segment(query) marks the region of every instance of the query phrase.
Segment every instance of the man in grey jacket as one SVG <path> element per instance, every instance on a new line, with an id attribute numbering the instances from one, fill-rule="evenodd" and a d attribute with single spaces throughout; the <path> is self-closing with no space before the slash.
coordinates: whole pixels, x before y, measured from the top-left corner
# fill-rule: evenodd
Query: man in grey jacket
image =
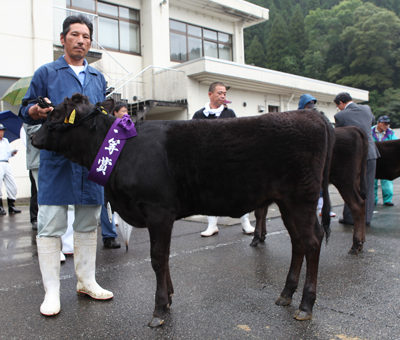
<path id="1" fill-rule="evenodd" d="M 379 156 L 379 155 L 372 137 L 371 128 L 375 123 L 375 119 L 368 105 L 360 105 L 353 103 L 352 98 L 349 93 L 343 92 L 337 95 L 334 100 L 337 107 L 340 111 L 334 116 L 337 127 L 354 126 L 358 126 L 364 130 L 368 137 L 369 147 L 367 162 L 367 191 L 366 214 L 366 225 L 370 225 L 373 213 L 374 205 L 374 185 L 376 166 L 376 160 Z M 354 224 L 352 215 L 347 205 L 345 203 L 343 211 L 343 218 L 339 220 L 339 223 L 352 225 Z"/>

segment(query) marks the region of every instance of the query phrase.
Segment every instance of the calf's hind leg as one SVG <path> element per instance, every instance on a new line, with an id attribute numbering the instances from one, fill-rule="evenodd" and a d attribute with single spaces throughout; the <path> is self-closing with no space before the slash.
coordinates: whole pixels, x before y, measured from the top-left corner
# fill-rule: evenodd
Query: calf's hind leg
<path id="1" fill-rule="evenodd" d="M 250 245 L 251 246 L 255 247 L 257 246 L 259 242 L 264 242 L 266 237 L 266 218 L 268 211 L 268 206 L 265 206 L 267 207 L 256 209 L 254 212 L 256 219 L 256 224 L 253 239 Z"/>
<path id="2" fill-rule="evenodd" d="M 160 223 L 156 228 L 153 224 L 148 226 L 150 236 L 151 250 L 151 263 L 156 276 L 156 283 L 155 306 L 152 319 L 149 324 L 150 327 L 156 327 L 160 326 L 164 323 L 167 311 L 172 302 L 173 288 L 169 270 L 169 257 L 171 237 L 172 227 L 172 222 L 168 226 L 164 223 Z"/>
<path id="3" fill-rule="evenodd" d="M 343 188 L 340 187 L 339 192 L 350 210 L 353 217 L 354 224 L 353 239 L 353 244 L 350 250 L 349 249 L 349 254 L 357 255 L 363 248 L 363 244 L 365 241 L 366 233 L 365 216 L 366 202 L 361 197 L 358 193 L 357 189 L 351 186 L 347 186 Z"/>
<path id="4" fill-rule="evenodd" d="M 297 287 L 302 264 L 305 255 L 307 265 L 306 272 L 306 279 L 303 291 L 302 300 L 298 311 L 294 314 L 295 319 L 302 321 L 312 319 L 312 310 L 316 297 L 316 289 L 320 249 L 323 237 L 323 231 L 317 220 L 315 213 L 315 207 L 308 205 L 298 209 L 299 205 L 297 203 L 297 210 L 294 206 L 289 209 L 280 206 L 282 217 L 291 237 L 292 247 L 292 259 L 285 286 L 280 297 L 275 303 L 282 306 L 290 304 L 293 294 Z M 290 211 L 294 211 L 291 215 Z"/>

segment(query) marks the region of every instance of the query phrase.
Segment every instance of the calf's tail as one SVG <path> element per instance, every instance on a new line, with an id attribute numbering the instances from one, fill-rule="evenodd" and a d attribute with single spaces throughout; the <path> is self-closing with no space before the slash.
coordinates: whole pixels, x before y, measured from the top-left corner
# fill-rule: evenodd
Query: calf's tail
<path id="1" fill-rule="evenodd" d="M 363 144 L 362 151 L 363 151 L 362 156 L 360 171 L 360 184 L 359 193 L 362 199 L 365 200 L 367 196 L 367 166 L 368 156 L 369 146 L 368 137 L 360 127 L 360 131 L 359 131 L 361 139 Z"/>
<path id="2" fill-rule="evenodd" d="M 334 132 L 333 128 L 328 120 L 324 117 L 326 128 L 326 156 L 325 163 L 323 171 L 323 178 L 322 183 L 323 199 L 324 201 L 322 211 L 322 226 L 324 230 L 326 239 L 327 244 L 331 232 L 330 227 L 330 217 L 331 205 L 328 187 L 329 185 L 329 177 L 332 155 L 335 138 Z"/>

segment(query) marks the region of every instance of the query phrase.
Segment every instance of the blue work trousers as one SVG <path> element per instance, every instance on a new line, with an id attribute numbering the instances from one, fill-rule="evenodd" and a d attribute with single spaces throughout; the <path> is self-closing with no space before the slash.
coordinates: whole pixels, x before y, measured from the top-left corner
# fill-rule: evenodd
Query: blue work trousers
<path id="1" fill-rule="evenodd" d="M 102 237 L 103 242 L 104 242 L 106 238 L 117 238 L 118 234 L 117 235 L 116 228 L 114 218 L 114 214 L 112 217 L 112 222 L 110 223 L 108 216 L 107 209 L 105 205 L 103 203 L 101 210 L 101 219 L 100 217 L 101 223 L 101 227 L 102 233 L 103 239 Z"/>
<path id="2" fill-rule="evenodd" d="M 388 202 L 392 202 L 393 192 L 393 182 L 388 180 L 380 180 L 381 181 L 381 186 L 383 201 L 384 204 Z M 378 202 L 378 181 L 380 181 L 376 179 L 375 180 L 375 204 L 379 203 Z"/>

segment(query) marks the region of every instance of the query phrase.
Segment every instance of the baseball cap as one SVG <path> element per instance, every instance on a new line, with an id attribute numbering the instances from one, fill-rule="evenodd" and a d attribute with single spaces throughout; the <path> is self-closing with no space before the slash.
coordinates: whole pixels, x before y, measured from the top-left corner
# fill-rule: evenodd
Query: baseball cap
<path id="1" fill-rule="evenodd" d="M 3 126 L 3 124 L 0 124 L 0 130 L 6 130 L 6 127 Z"/>
<path id="2" fill-rule="evenodd" d="M 385 115 L 383 116 L 382 116 L 378 118 L 378 122 L 390 123 L 391 121 L 389 116 Z"/>

